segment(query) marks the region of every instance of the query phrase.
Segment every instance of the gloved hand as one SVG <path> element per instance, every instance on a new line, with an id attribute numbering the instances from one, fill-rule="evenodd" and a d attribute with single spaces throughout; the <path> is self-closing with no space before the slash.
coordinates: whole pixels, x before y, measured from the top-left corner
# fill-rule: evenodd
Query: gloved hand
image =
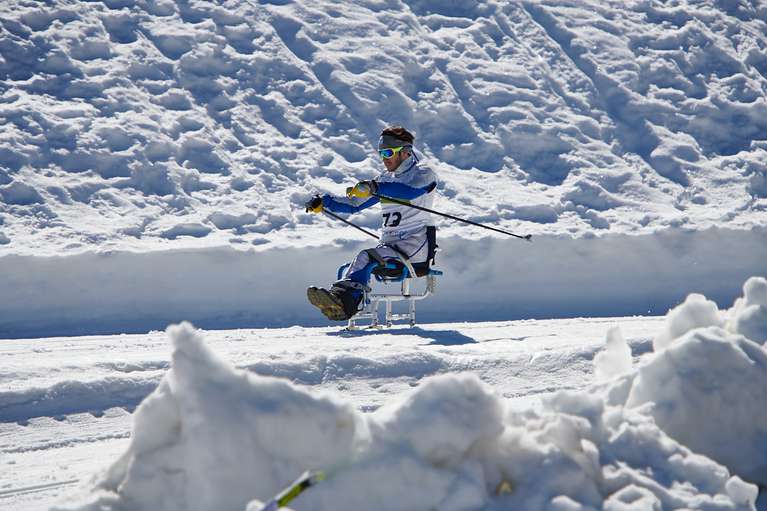
<path id="1" fill-rule="evenodd" d="M 311 199 L 305 203 L 306 213 L 313 213 L 317 214 L 322 213 L 323 209 L 323 201 L 320 196 L 316 196 Z"/>
<path id="2" fill-rule="evenodd" d="M 378 186 L 376 182 L 371 180 L 372 181 L 363 181 L 359 182 L 353 187 L 347 188 L 346 195 L 350 198 L 355 197 L 364 199 L 369 197 L 373 194 L 377 192 Z"/>

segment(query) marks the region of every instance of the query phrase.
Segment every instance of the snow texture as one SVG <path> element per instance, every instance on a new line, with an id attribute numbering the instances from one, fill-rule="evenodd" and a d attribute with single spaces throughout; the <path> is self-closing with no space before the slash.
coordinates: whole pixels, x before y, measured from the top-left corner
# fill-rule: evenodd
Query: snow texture
<path id="1" fill-rule="evenodd" d="M 339 246 L 288 247 L 239 250 L 228 247 L 192 248 L 137 253 L 104 251 L 66 256 L 5 256 L 0 274 L 0 338 L 10 338 L 111 333 L 139 333 L 163 329 L 169 324 L 192 319 L 197 326 L 208 329 L 327 325 L 325 318 L 305 300 L 307 285 L 327 285 L 335 279 L 338 267 L 368 242 L 350 241 Z M 704 294 L 724 309 L 741 293 L 740 284 L 752 275 L 767 275 L 767 230 L 744 231 L 721 229 L 698 231 L 679 229 L 652 236 L 607 235 L 600 238 L 540 237 L 531 244 L 491 238 L 469 241 L 459 238 L 440 238 L 437 264 L 446 274 L 439 279 L 436 295 L 418 304 L 418 322 L 505 321 L 517 319 L 592 316 L 662 315 L 692 292 Z"/>
<path id="2" fill-rule="evenodd" d="M 687 332 L 696 328 L 712 326 L 721 326 L 723 322 L 720 317 L 717 305 L 700 294 L 690 294 L 683 303 L 668 313 L 664 330 L 654 339 L 654 351 L 659 351 L 669 346 L 675 339 L 680 337 Z"/>
<path id="3" fill-rule="evenodd" d="M 632 365 L 632 357 L 631 350 L 624 338 L 619 327 L 614 327 L 608 330 L 605 348 L 596 356 L 594 361 L 595 367 L 595 377 L 597 381 L 608 380 L 624 373 L 630 372 Z"/>
<path id="4" fill-rule="evenodd" d="M 764 448 L 764 440 L 767 436 L 767 393 L 767 353 L 762 346 L 741 336 L 733 335 L 718 327 L 710 327 L 691 331 L 676 340 L 672 346 L 660 352 L 651 362 L 640 368 L 626 402 L 626 406 L 635 407 L 652 402 L 649 411 L 658 426 L 692 450 L 710 457 L 725 465 L 745 479 L 764 485 L 767 481 L 767 453 Z"/>
<path id="5" fill-rule="evenodd" d="M 765 224 L 765 159 L 767 123 L 767 23 L 763 6 L 753 2 L 681 1 L 670 5 L 648 2 L 550 0 L 527 2 L 413 0 L 399 3 L 308 1 L 285 2 L 108 0 L 89 2 L 9 0 L 1 5 L 0 113 L 6 122 L 0 140 L 0 211 L 6 218 L 7 254 L 70 254 L 94 249 L 145 251 L 190 246 L 272 244 L 320 239 L 327 243 L 347 237 L 344 230 L 319 234 L 324 222 L 305 214 L 300 206 L 313 191 L 341 193 L 353 181 L 374 176 L 380 166 L 373 149 L 380 129 L 389 123 L 404 123 L 416 133 L 417 145 L 441 174 L 439 208 L 514 231 L 582 236 L 594 232 L 649 234 L 682 225 L 697 229 L 726 225 L 741 229 Z M 466 228 L 441 221 L 445 234 L 465 236 Z M 217 215 L 241 216 L 237 222 L 213 222 Z"/>
<path id="6" fill-rule="evenodd" d="M 767 343 L 767 279 L 760 277 L 753 277 L 744 284 L 744 296 L 736 301 L 729 324 L 729 329 L 757 342 Z"/>
<path id="7" fill-rule="evenodd" d="M 585 391 L 561 391 L 549 396 L 538 409 L 514 410 L 493 389 L 472 374 L 451 374 L 425 379 L 417 388 L 372 413 L 364 414 L 332 395 L 311 393 L 286 381 L 235 370 L 216 356 L 189 323 L 168 329 L 173 346 L 172 367 L 158 387 L 136 410 L 130 449 L 102 475 L 88 501 L 66 509 L 153 509 L 158 510 L 255 509 L 306 469 L 326 469 L 329 478 L 299 498 L 297 509 L 390 509 L 395 498 L 398 509 L 492 510 L 497 509 L 754 509 L 758 487 L 745 481 L 767 484 L 764 442 L 767 420 L 767 353 L 761 344 L 717 326 L 699 326 L 700 311 L 708 309 L 703 297 L 691 297 L 684 305 L 670 312 L 666 323 L 691 327 L 686 333 L 677 327 L 669 345 L 650 355 L 638 368 Z M 625 343 L 617 330 L 610 330 L 607 357 L 594 360 L 599 367 L 608 359 L 625 361 Z M 758 300 L 764 290 L 762 279 L 749 279 L 747 300 Z"/>
<path id="8" fill-rule="evenodd" d="M 659 314 L 691 292 L 703 293 L 722 307 L 740 292 L 732 283 L 767 271 L 765 156 L 767 149 L 767 26 L 764 7 L 753 3 L 683 0 L 670 5 L 644 1 L 457 2 L 436 0 L 335 2 L 226 0 L 222 2 L 122 0 L 85 2 L 10 0 L 0 4 L 0 118 L 0 262 L 3 266 L 0 337 L 15 337 L 110 332 L 143 332 L 187 319 L 207 328 L 320 324 L 322 318 L 304 304 L 307 285 L 326 285 L 359 247 L 360 233 L 304 211 L 302 204 L 314 192 L 340 194 L 357 180 L 373 178 L 382 168 L 374 149 L 381 127 L 402 122 L 416 133 L 416 145 L 440 176 L 437 210 L 522 234 L 533 233 L 534 244 L 523 244 L 440 218 L 441 264 L 448 266 L 444 299 L 421 316 L 430 321 Z M 282 271 L 281 288 L 289 297 L 256 297 L 275 271 Z M 211 253 L 231 260 L 229 267 L 212 270 L 223 286 L 204 278 Z M 381 218 L 371 209 L 352 218 L 369 229 L 378 228 Z M 168 289 L 184 303 L 178 307 L 146 289 Z"/>
<path id="9" fill-rule="evenodd" d="M 752 276 L 744 285 L 744 297 L 738 298 L 731 309 L 722 315 L 714 304 L 701 295 L 691 294 L 683 304 L 669 312 L 662 333 L 653 340 L 656 356 L 638 370 L 626 402 L 627 406 L 636 407 L 651 402 L 649 412 L 663 430 L 693 450 L 715 459 L 743 477 L 763 485 L 767 484 L 767 453 L 764 449 L 764 440 L 767 436 L 767 350 L 764 345 L 765 308 L 759 305 L 767 296 L 767 279 Z M 726 330 L 722 316 L 729 316 Z"/>

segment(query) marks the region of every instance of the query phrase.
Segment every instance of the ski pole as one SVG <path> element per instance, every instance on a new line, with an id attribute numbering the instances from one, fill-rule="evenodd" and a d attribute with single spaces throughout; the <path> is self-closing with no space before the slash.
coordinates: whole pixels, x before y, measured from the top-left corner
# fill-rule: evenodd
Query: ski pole
<path id="1" fill-rule="evenodd" d="M 282 491 L 269 502 L 262 507 L 260 511 L 277 511 L 285 506 L 307 489 L 315 485 L 325 479 L 325 472 L 312 472 L 306 471 L 296 481 Z"/>
<path id="2" fill-rule="evenodd" d="M 372 193 L 372 195 L 380 199 L 389 201 L 434 214 L 465 223 L 511 236 L 520 239 L 532 242 L 532 234 L 523 235 L 519 235 L 500 229 L 485 225 L 448 214 L 439 212 L 431 209 L 409 203 L 409 202 L 394 198 Z"/>
<path id="3" fill-rule="evenodd" d="M 335 214 L 330 212 L 323 209 L 323 213 L 326 215 L 336 219 L 374 238 L 378 239 L 379 236 L 341 217 Z"/>

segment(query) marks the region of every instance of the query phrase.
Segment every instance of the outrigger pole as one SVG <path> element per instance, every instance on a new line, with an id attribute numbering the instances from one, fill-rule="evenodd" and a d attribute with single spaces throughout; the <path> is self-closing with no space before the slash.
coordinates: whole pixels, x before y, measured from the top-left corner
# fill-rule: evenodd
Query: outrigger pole
<path id="1" fill-rule="evenodd" d="M 420 206 L 398 199 L 373 193 L 371 195 L 380 199 L 392 202 L 434 214 L 471 225 L 508 235 L 525 241 L 532 242 L 532 234 L 520 235 L 500 229 L 448 214 Z M 338 215 L 323 209 L 323 213 L 328 216 L 338 220 L 378 240 L 379 236 L 349 221 Z"/>
<path id="2" fill-rule="evenodd" d="M 454 220 L 504 234 L 530 242 L 532 242 L 532 234 L 523 235 L 519 235 L 500 229 L 485 225 L 448 214 L 439 212 L 431 209 L 420 206 L 398 199 L 377 194 L 378 193 L 372 193 L 372 195 L 382 200 L 390 201 L 402 205 L 441 216 Z"/>
<path id="3" fill-rule="evenodd" d="M 317 484 L 326 478 L 325 472 L 314 472 L 306 471 L 296 481 L 282 491 L 270 501 L 262 506 L 261 511 L 277 511 L 284 507 L 297 497 L 307 489 Z"/>
<path id="4" fill-rule="evenodd" d="M 347 220 L 342 217 L 323 209 L 323 213 L 326 215 L 336 219 L 364 233 L 378 240 L 379 236 L 359 226 L 354 223 Z"/>

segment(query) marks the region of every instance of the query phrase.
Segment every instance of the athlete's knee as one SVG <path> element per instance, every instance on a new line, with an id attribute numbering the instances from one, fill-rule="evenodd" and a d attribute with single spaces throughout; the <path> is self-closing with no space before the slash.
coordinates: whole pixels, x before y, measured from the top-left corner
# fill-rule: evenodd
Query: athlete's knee
<path id="1" fill-rule="evenodd" d="M 353 262 L 353 266 L 363 266 L 367 264 L 370 260 L 369 254 L 368 254 L 367 250 L 361 250 L 355 257 Z"/>

